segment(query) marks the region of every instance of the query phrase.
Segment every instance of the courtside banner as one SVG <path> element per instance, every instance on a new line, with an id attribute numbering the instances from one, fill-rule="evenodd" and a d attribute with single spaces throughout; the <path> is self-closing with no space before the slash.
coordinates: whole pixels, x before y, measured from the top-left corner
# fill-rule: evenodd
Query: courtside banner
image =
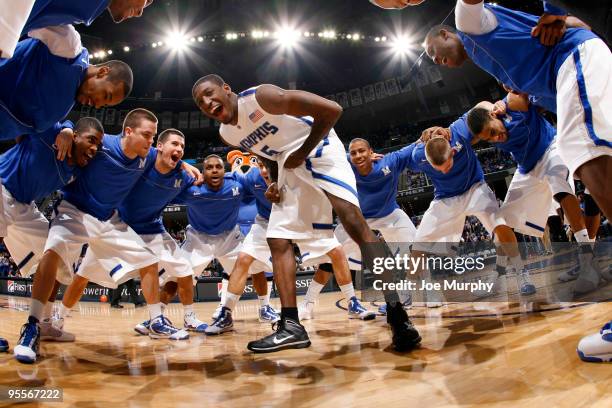
<path id="1" fill-rule="evenodd" d="M 194 298 L 195 302 L 214 301 L 220 301 L 221 278 L 211 278 L 207 277 L 198 279 L 195 289 Z M 30 297 L 33 283 L 32 279 L 28 278 L 12 277 L 14 278 L 0 278 L 0 294 L 15 296 Z M 106 296 L 108 301 L 111 297 L 111 289 L 105 288 L 93 283 L 88 283 L 80 300 L 85 301 L 99 302 L 102 296 Z M 298 295 L 304 295 L 306 292 L 314 274 L 314 271 L 305 271 L 297 274 L 296 279 L 296 291 Z M 256 299 L 257 295 L 252 284 L 249 280 L 240 299 Z M 323 290 L 323 292 L 340 290 L 334 280 L 330 280 Z M 126 288 L 122 286 L 121 302 L 129 302 L 130 298 Z M 136 287 L 137 293 L 140 300 L 145 301 L 138 280 Z M 66 287 L 61 287 L 58 293 L 57 299 L 62 299 Z M 272 297 L 278 297 L 278 291 L 273 286 Z M 173 301 L 179 301 L 176 297 Z"/>
<path id="2" fill-rule="evenodd" d="M 612 242 L 600 242 L 583 244 L 573 243 L 551 243 L 546 246 L 538 240 L 515 244 L 495 244 L 489 241 L 481 241 L 477 243 L 378 243 L 365 245 L 361 248 L 364 261 L 358 279 L 364 300 L 380 302 L 397 292 L 402 301 L 434 303 L 445 302 L 534 302 L 550 304 L 564 302 L 600 302 L 612 300 Z"/>

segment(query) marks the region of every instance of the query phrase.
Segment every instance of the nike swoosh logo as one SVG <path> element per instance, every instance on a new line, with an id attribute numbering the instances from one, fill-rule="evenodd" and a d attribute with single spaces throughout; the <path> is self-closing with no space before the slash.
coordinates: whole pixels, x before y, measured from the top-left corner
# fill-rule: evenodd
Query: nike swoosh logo
<path id="1" fill-rule="evenodd" d="M 295 336 L 293 335 L 289 335 L 289 336 L 282 338 L 275 337 L 273 340 L 274 344 L 278 345 L 279 344 L 286 340 L 290 339 L 291 338 Z"/>

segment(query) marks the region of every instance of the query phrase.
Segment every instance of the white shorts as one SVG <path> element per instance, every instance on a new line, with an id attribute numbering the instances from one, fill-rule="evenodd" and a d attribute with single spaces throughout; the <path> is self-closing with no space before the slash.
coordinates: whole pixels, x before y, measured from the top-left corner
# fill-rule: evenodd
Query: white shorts
<path id="1" fill-rule="evenodd" d="M 58 254 L 63 261 L 65 269 L 71 270 L 78 260 L 83 244 L 88 243 L 89 247 L 77 274 L 99 285 L 115 289 L 119 284 L 139 275 L 139 269 L 159 262 L 158 257 L 149 250 L 143 240 L 126 224 L 120 220 L 116 212 L 110 220 L 102 221 L 78 209 L 64 199 L 57 208 L 58 215 L 53 219 L 44 251 L 52 250 Z M 71 283 L 59 281 L 65 284 Z"/>
<path id="2" fill-rule="evenodd" d="M 44 252 L 45 244 L 49 231 L 49 222 L 38 209 L 34 203 L 26 204 L 21 203 L 15 200 L 9 191 L 1 185 L 2 195 L 0 202 L 1 209 L 0 214 L 0 233 L 8 250 L 18 267 L 23 277 L 29 276 L 36 272 L 36 267 Z"/>
<path id="3" fill-rule="evenodd" d="M 570 171 L 570 177 L 574 176 L 575 171 L 583 164 L 602 155 L 612 155 L 612 55 L 609 49 L 601 39 L 591 39 L 580 45 L 574 53 L 568 56 L 559 69 L 556 82 L 557 94 L 557 136 L 560 155 Z"/>
<path id="4" fill-rule="evenodd" d="M 167 231 L 162 232 L 164 233 L 139 235 L 150 250 L 159 257 L 158 268 L 161 287 L 168 281 L 175 281 L 179 278 L 188 277 L 193 275 L 193 269 L 188 259 L 188 256 L 171 236 Z"/>
<path id="5" fill-rule="evenodd" d="M 249 273 L 254 274 L 264 271 L 272 271 L 272 258 L 270 249 L 266 239 L 266 232 L 268 225 L 268 221 L 258 215 L 249 233 L 244 240 L 241 252 L 251 256 L 256 259 L 250 268 Z M 342 244 L 334 237 L 314 240 L 298 240 L 294 241 L 300 249 L 301 256 L 300 263 L 304 266 L 312 266 L 331 261 L 326 254 Z"/>
<path id="6" fill-rule="evenodd" d="M 185 240 L 182 247 L 193 269 L 194 277 L 198 277 L 206 266 L 215 258 L 220 262 L 227 274 L 231 273 L 242 246 L 243 236 L 237 224 L 232 230 L 216 235 L 211 235 L 199 232 L 190 226 L 187 227 Z"/>
<path id="7" fill-rule="evenodd" d="M 398 208 L 386 216 L 379 218 L 369 218 L 365 220 L 371 229 L 379 231 L 387 243 L 413 243 L 417 231 L 411 220 L 405 212 Z M 362 263 L 360 247 L 351 239 L 341 224 L 335 229 L 335 235 L 341 243 L 348 259 L 350 268 L 357 270 L 361 269 Z M 399 246 L 396 248 L 390 248 L 395 255 Z M 403 249 L 407 245 L 401 245 Z"/>
<path id="8" fill-rule="evenodd" d="M 0 50 L 2 51 L 1 58 L 12 58 L 16 46 L 35 2 L 35 0 L 0 0 Z"/>
<path id="9" fill-rule="evenodd" d="M 573 194 L 573 190 L 568 180 L 569 171 L 560 157 L 554 141 L 533 169 L 527 175 L 516 171 L 509 186 L 505 200 L 500 209 L 500 213 L 509 226 L 518 232 L 537 237 L 543 236 L 551 206 L 551 201 L 554 195 L 560 193 Z"/>
<path id="10" fill-rule="evenodd" d="M 333 225 L 332 206 L 325 192 L 350 202 L 358 207 L 359 205 L 354 174 L 347 159 L 343 143 L 330 131 L 330 136 L 322 141 L 309 157 L 305 163 L 294 169 L 284 169 L 284 162 L 289 155 L 289 151 L 278 161 L 279 173 L 279 179 L 278 184 L 281 191 L 281 203 L 273 204 L 267 234 L 267 238 L 277 238 L 301 240 L 327 238 L 333 238 Z"/>
<path id="11" fill-rule="evenodd" d="M 464 229 L 465 218 L 470 215 L 477 217 L 490 234 L 498 226 L 506 223 L 499 213 L 499 207 L 494 193 L 485 182 L 480 182 L 471 187 L 468 191 L 459 196 L 433 200 L 424 215 L 416 233 L 415 242 L 422 243 L 445 242 L 459 243 Z"/>

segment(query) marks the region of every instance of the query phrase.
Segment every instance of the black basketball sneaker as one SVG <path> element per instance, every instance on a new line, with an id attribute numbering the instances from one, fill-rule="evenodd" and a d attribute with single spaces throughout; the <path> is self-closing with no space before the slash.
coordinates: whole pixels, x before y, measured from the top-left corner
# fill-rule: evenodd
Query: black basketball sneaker
<path id="1" fill-rule="evenodd" d="M 406 312 L 403 308 L 402 302 L 396 302 L 393 307 L 389 304 L 387 304 L 387 322 L 391 328 L 392 332 L 392 342 L 395 350 L 400 352 L 409 351 L 418 346 L 421 341 L 421 337 L 416 329 L 410 321 Z"/>
<path id="2" fill-rule="evenodd" d="M 286 318 L 276 323 L 276 331 L 272 334 L 258 340 L 249 342 L 247 348 L 256 353 L 265 353 L 274 352 L 286 349 L 297 348 L 305 348 L 311 345 L 308 335 L 304 327 L 297 322 L 288 318 Z"/>

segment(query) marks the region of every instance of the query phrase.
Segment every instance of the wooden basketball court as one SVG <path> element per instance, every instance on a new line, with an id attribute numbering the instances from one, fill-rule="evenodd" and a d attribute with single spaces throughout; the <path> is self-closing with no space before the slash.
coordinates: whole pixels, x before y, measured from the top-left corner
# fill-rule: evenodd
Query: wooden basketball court
<path id="1" fill-rule="evenodd" d="M 481 304 L 475 309 L 469 304 L 452 304 L 436 309 L 414 306 L 409 312 L 424 338 L 421 348 L 407 354 L 393 352 L 384 317 L 368 322 L 347 319 L 339 293 L 322 294 L 314 320 L 304 322 L 313 343 L 310 348 L 255 355 L 246 350 L 247 341 L 269 333 L 271 327 L 256 320 L 256 301 L 241 302 L 235 314 L 235 331 L 216 337 L 194 334 L 186 341 L 153 340 L 136 334 L 131 327 L 146 318 L 148 311 L 127 305 L 123 310 L 110 309 L 108 304 L 79 303 L 66 322 L 66 329 L 77 334 L 76 343 L 42 343 L 42 358 L 36 365 L 24 365 L 15 361 L 11 354 L 0 354 L 0 386 L 62 387 L 65 401 L 54 405 L 80 407 L 103 406 L 218 406 L 247 407 L 270 406 L 281 407 L 302 406 L 306 407 L 377 406 L 383 401 L 386 406 L 519 406 L 612 407 L 612 370 L 609 364 L 589 364 L 581 362 L 576 355 L 575 346 L 583 335 L 596 331 L 612 314 L 612 305 L 578 303 L 542 312 L 520 313 L 517 305 Z M 0 333 L 14 345 L 27 314 L 28 299 L 0 297 Z M 216 303 L 198 303 L 195 308 L 201 320 L 209 320 Z M 169 317 L 178 324 L 182 319 L 182 307 L 171 304 Z"/>

